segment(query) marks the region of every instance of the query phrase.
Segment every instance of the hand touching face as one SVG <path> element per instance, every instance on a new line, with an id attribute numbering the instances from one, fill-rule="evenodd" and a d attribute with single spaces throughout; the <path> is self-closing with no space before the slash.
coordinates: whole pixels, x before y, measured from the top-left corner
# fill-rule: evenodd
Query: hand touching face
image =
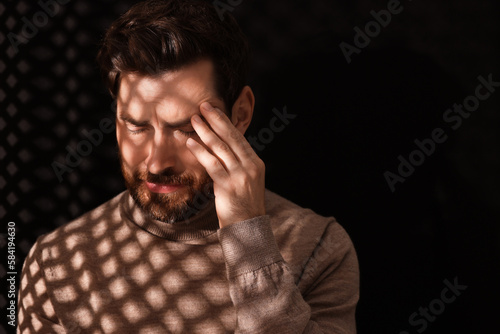
<path id="1" fill-rule="evenodd" d="M 265 186 L 265 166 L 263 162 L 254 151 L 241 132 L 236 128 L 228 117 L 219 109 L 213 107 L 209 102 L 205 102 L 200 105 L 201 114 L 205 121 L 198 115 L 193 115 L 190 120 L 202 144 L 192 138 L 187 139 L 186 144 L 189 149 L 213 180 L 216 208 L 220 226 L 224 227 L 233 223 L 260 216 L 265 214 L 264 198 Z M 233 118 L 238 125 L 238 116 L 233 114 Z M 233 113 L 239 111 L 233 109 Z"/>

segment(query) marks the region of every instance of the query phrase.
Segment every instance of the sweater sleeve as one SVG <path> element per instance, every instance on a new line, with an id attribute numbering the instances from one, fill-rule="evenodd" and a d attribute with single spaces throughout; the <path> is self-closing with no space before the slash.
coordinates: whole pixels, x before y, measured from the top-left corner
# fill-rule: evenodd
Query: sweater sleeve
<path id="1" fill-rule="evenodd" d="M 307 288 L 301 293 L 289 267 L 282 258 L 273 234 L 268 216 L 261 216 L 222 228 L 218 232 L 225 260 L 230 288 L 230 295 L 237 311 L 237 328 L 235 333 L 328 333 L 349 334 L 356 333 L 354 313 L 358 298 L 359 286 L 359 275 L 357 259 L 352 243 L 344 230 L 336 223 L 329 225 L 322 238 L 302 269 L 298 281 L 307 281 Z M 335 240 L 341 240 L 334 245 L 329 241 L 331 233 L 336 233 Z"/>
<path id="2" fill-rule="evenodd" d="M 17 334 L 32 333 L 66 333 L 66 330 L 59 324 L 48 292 L 46 279 L 43 270 L 39 242 L 37 241 L 26 258 L 22 269 L 21 282 L 18 298 L 18 304 L 19 310 Z"/>

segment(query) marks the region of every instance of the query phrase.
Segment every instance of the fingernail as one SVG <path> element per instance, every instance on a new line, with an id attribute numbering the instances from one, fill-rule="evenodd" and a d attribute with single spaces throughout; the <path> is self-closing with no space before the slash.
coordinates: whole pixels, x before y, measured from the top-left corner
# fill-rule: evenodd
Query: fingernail
<path id="1" fill-rule="evenodd" d="M 204 102 L 204 104 L 203 102 L 201 106 L 204 110 L 209 111 L 210 111 L 214 109 L 212 105 L 210 103 L 206 102 Z"/>
<path id="2" fill-rule="evenodd" d="M 193 120 L 198 123 L 203 123 L 203 122 L 200 117 L 196 114 L 193 116 Z"/>

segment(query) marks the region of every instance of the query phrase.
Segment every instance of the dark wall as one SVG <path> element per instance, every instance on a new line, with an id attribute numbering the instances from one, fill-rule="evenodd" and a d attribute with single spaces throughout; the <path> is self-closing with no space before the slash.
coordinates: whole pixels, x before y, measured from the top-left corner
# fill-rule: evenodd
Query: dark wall
<path id="1" fill-rule="evenodd" d="M 366 24 L 375 19 L 371 13 L 386 9 L 390 1 L 243 1 L 232 11 L 251 41 L 254 52 L 250 81 L 257 97 L 256 116 L 247 135 L 261 138 L 258 152 L 267 164 L 266 187 L 323 215 L 334 215 L 351 235 L 358 252 L 361 271 L 361 298 L 357 314 L 359 333 L 494 333 L 493 320 L 498 312 L 500 243 L 500 223 L 499 87 L 464 116 L 449 119 L 448 109 L 467 100 L 471 104 L 481 77 L 499 82 L 499 4 L 493 0 L 440 2 L 403 0 L 388 24 L 350 55 L 349 63 L 339 45 L 344 42 L 354 46 L 355 26 L 364 31 Z M 39 4 L 22 0 L 0 4 L 0 70 L 1 74 L 0 107 L 0 217 L 5 227 L 10 220 L 16 222 L 17 271 L 37 237 L 85 213 L 124 189 L 117 160 L 114 133 L 99 128 L 102 123 L 113 119 L 112 102 L 102 85 L 94 59 L 100 37 L 113 20 L 135 1 L 68 1 L 44 22 Z M 100 130 L 103 141 L 90 147 L 88 156 L 73 160 L 71 170 L 60 170 L 60 181 L 53 168 L 67 165 L 66 156 L 86 139 L 82 131 Z M 270 120 L 285 108 L 291 119 L 284 129 L 269 136 Z M 442 290 L 455 282 L 468 287 L 452 302 L 440 303 Z M 23 36 L 23 26 L 41 16 L 37 30 L 24 30 L 26 38 L 16 49 L 11 45 L 12 33 Z M 405 171 L 397 177 L 400 159 L 410 160 L 410 155 L 418 166 Z M 419 308 L 431 305 L 436 314 L 420 315 Z M 399 178 L 392 189 L 384 175 Z M 432 133 L 441 129 L 436 141 L 431 144 Z M 421 150 L 414 140 L 427 143 Z M 416 311 L 415 323 L 408 322 Z"/>

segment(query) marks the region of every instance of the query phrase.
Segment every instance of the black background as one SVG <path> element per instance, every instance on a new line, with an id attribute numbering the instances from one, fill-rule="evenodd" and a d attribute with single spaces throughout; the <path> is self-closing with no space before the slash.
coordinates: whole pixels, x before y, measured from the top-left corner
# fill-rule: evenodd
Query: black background
<path id="1" fill-rule="evenodd" d="M 499 88 L 454 131 L 443 119 L 444 112 L 474 93 L 479 76 L 499 81 L 499 3 L 492 0 L 422 1 L 401 1 L 403 10 L 348 63 L 338 45 L 343 41 L 353 45 L 354 26 L 364 30 L 365 24 L 373 20 L 370 12 L 387 8 L 387 1 L 243 1 L 232 11 L 252 44 L 253 58 L 250 83 L 257 97 L 256 114 L 248 135 L 256 136 L 271 121 L 273 107 L 297 116 L 258 153 L 266 163 L 266 183 L 268 188 L 304 207 L 308 207 L 324 215 L 334 215 L 349 233 L 357 249 L 361 271 L 361 297 L 357 313 L 358 333 L 415 333 L 423 327 L 409 324 L 410 315 L 439 298 L 447 280 L 468 286 L 466 290 L 426 327 L 424 333 L 498 333 L 494 320 L 498 314 L 500 246 L 499 117 Z M 1 2 L 0 71 L 1 78 L 0 101 L 0 169 L 2 244 L 4 250 L 7 221 L 16 221 L 17 268 L 19 272 L 24 258 L 37 237 L 77 217 L 112 197 L 124 189 L 117 159 L 114 133 L 104 135 L 104 140 L 59 182 L 51 165 L 55 161 L 64 163 L 67 145 L 74 148 L 83 140 L 82 130 L 97 129 L 102 118 L 113 119 L 112 102 L 101 83 L 95 60 L 98 42 L 107 26 L 135 1 L 102 1 L 74 0 L 62 6 L 16 54 L 7 35 L 21 32 L 24 17 L 33 23 L 33 16 L 42 9 L 37 3 L 20 0 Z M 397 183 L 393 193 L 384 178 L 386 170 L 397 174 L 399 154 L 406 158 L 417 148 L 413 141 L 428 139 L 435 128 L 442 128 L 448 138 L 402 183 Z M 2 292 L 1 306 L 6 307 L 6 294 Z M 5 265 L 0 273 L 5 280 Z"/>

